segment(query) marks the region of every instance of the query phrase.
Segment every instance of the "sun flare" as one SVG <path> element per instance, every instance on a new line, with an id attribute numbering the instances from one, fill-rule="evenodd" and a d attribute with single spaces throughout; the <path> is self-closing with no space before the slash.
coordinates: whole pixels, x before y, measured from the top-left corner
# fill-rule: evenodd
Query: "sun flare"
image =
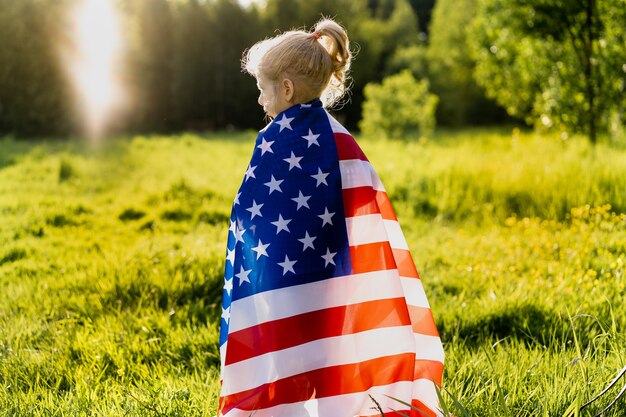
<path id="1" fill-rule="evenodd" d="M 80 0 L 72 16 L 72 29 L 73 44 L 75 49 L 71 55 L 69 66 L 73 81 L 78 92 L 87 133 L 92 137 L 98 137 L 102 134 L 114 107 L 120 103 L 122 96 L 121 88 L 115 75 L 121 48 L 121 39 L 117 15 L 111 0 Z"/>

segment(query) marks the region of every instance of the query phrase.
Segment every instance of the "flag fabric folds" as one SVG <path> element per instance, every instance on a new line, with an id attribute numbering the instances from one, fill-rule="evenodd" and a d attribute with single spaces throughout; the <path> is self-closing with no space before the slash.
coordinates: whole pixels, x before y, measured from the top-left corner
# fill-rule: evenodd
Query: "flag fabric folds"
<path id="1" fill-rule="evenodd" d="M 220 397 L 219 416 L 230 417 L 343 417 L 380 415 L 370 397 L 378 402 L 387 416 L 440 416 L 435 385 L 440 386 L 443 370 L 443 349 L 422 284 L 396 216 L 381 181 L 352 136 L 323 108 L 320 99 L 304 104 L 298 104 L 282 112 L 258 135 L 251 160 L 233 204 L 228 236 L 220 337 L 222 391 Z M 402 401 L 420 410 L 409 409 Z"/>

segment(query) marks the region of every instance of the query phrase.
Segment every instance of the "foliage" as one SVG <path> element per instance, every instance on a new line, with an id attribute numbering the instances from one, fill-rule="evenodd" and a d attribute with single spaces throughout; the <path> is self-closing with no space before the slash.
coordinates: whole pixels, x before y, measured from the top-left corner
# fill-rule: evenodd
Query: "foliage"
<path id="1" fill-rule="evenodd" d="M 254 132 L 244 134 L 203 137 L 192 135 L 111 140 L 95 148 L 75 141 L 28 143 L 0 140 L 0 383 L 0 408 L 6 415 L 214 416 L 219 393 L 217 333 L 228 212 L 249 158 Z M 513 134 L 476 129 L 464 132 L 441 132 L 435 141 L 410 142 L 365 138 L 359 140 L 387 188 L 420 271 L 445 346 L 446 365 L 442 395 L 450 412 L 464 416 L 455 399 L 472 415 L 491 417 L 566 415 L 600 391 L 624 364 L 626 341 L 626 274 L 626 235 L 624 149 L 590 145 L 580 137 L 563 143 L 557 138 L 521 132 Z M 521 194 L 538 191 L 537 196 L 513 205 L 502 194 L 508 187 Z M 419 184 L 437 184 L 430 192 L 434 209 L 427 211 Z M 59 182 L 60 161 L 73 166 L 73 175 Z M 618 417 L 626 405 L 622 401 L 608 417 Z M 452 216 L 454 203 L 472 201 L 457 208 L 462 215 Z"/>
<path id="2" fill-rule="evenodd" d="M 480 85 L 512 115 L 525 118 L 528 123 L 567 132 L 585 132 L 595 144 L 598 131 L 608 131 L 612 120 L 619 125 L 624 124 L 626 74 L 622 65 L 626 60 L 626 33 L 622 24 L 626 19 L 626 2 L 606 0 L 580 2 L 543 0 L 504 2 L 500 0 L 479 0 L 477 13 L 472 25 L 472 50 L 477 63 L 476 78 Z"/>
<path id="3" fill-rule="evenodd" d="M 302 0 L 268 0 L 265 5 L 253 4 L 244 8 L 237 0 L 202 1 L 198 0 L 113 0 L 119 11 L 124 42 L 118 77 L 122 82 L 127 100 L 115 113 L 110 127 L 113 132 L 169 132 L 179 130 L 206 130 L 257 127 L 264 114 L 257 103 L 257 89 L 253 79 L 241 72 L 240 59 L 244 50 L 265 37 L 275 35 L 277 30 L 310 27 L 324 15 L 332 17 L 347 27 L 357 58 L 354 62 L 352 93 L 345 99 L 354 101 L 354 105 L 338 111 L 348 125 L 355 126 L 359 119 L 364 85 L 382 79 L 387 60 L 398 47 L 406 47 L 418 41 L 417 19 L 407 0 L 358 1 Z M 0 134 L 31 135 L 62 135 L 79 132 L 79 108 L 61 49 L 71 50 L 70 13 L 75 2 L 71 0 L 26 0 L 22 1 L 0 1 Z"/>
<path id="4" fill-rule="evenodd" d="M 483 89 L 479 87 L 473 77 L 474 69 L 476 64 L 470 53 L 468 42 L 472 35 L 469 26 L 477 11 L 476 0 L 438 0 L 434 7 L 427 53 L 427 58 L 432 91 L 440 97 L 440 103 L 437 109 L 437 119 L 440 125 L 460 125 L 493 123 L 504 119 L 505 112 L 485 97 Z"/>
<path id="5" fill-rule="evenodd" d="M 365 88 L 364 93 L 366 100 L 363 105 L 363 118 L 359 126 L 363 134 L 371 136 L 380 135 L 384 137 L 397 138 L 417 135 L 423 137 L 431 134 L 435 125 L 435 114 L 438 98 L 429 92 L 429 84 L 427 80 L 417 81 L 407 69 L 399 74 L 386 77 L 381 84 L 368 84 Z"/>

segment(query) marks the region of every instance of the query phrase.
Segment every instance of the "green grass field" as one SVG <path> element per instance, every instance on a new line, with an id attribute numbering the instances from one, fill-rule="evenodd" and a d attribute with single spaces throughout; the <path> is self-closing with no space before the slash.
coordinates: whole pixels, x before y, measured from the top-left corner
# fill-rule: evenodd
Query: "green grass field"
<path id="1" fill-rule="evenodd" d="M 250 158 L 255 133 L 112 139 L 93 146 L 79 141 L 33 142 L 0 141 L 0 416 L 214 416 L 219 392 L 217 340 L 224 255 L 230 204 Z M 626 213 L 626 149 L 600 144 L 594 149 L 582 139 L 561 140 L 528 132 L 485 129 L 443 132 L 425 143 L 363 139 L 359 141 L 387 187 L 424 282 L 447 353 L 443 395 L 447 408 L 458 416 L 576 416 L 578 407 L 596 394 L 626 365 Z M 626 416 L 626 401 L 622 399 L 606 417 Z M 606 397 L 579 415 L 592 416 L 608 403 Z M 606 396 L 616 396 L 619 386 Z"/>

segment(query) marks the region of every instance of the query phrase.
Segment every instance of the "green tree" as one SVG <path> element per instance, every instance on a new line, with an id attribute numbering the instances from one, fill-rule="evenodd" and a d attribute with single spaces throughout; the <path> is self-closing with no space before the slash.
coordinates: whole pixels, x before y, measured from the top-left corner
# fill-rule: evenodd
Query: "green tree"
<path id="1" fill-rule="evenodd" d="M 0 0 L 0 135 L 7 134 L 25 135 L 66 134 L 72 126 L 72 103 L 70 82 L 65 74 L 60 49 L 55 41 L 68 42 L 64 30 L 67 24 L 68 1 L 48 2 L 33 0 Z"/>
<path id="2" fill-rule="evenodd" d="M 537 0 L 527 1 L 479 0 L 477 13 L 472 25 L 472 50 L 477 63 L 475 75 L 480 85 L 512 115 L 524 118 L 530 124 L 569 131 L 586 133 L 592 143 L 596 143 L 598 131 L 607 131 L 612 120 L 623 126 L 625 101 L 624 88 L 626 76 L 623 65 L 626 60 L 626 32 L 623 27 L 626 20 L 626 0 Z"/>
<path id="3" fill-rule="evenodd" d="M 440 97 L 440 104 L 437 110 L 437 118 L 439 123 L 449 125 L 464 125 L 469 124 L 492 123 L 503 119 L 504 111 L 496 106 L 493 102 L 487 99 L 484 92 L 477 84 L 473 77 L 475 65 L 475 60 L 471 57 L 467 42 L 471 34 L 468 27 L 476 12 L 476 0 L 438 0 L 435 5 L 431 25 L 427 56 L 429 75 L 433 92 Z"/>
<path id="4" fill-rule="evenodd" d="M 417 81 L 407 69 L 402 72 L 385 78 L 381 84 L 371 83 L 364 88 L 365 100 L 363 107 L 363 118 L 360 123 L 361 131 L 367 135 L 379 135 L 392 138 L 406 138 L 417 133 L 419 137 L 430 135 L 435 127 L 435 111 L 438 100 L 437 96 L 429 92 L 429 84 L 427 80 Z"/>

